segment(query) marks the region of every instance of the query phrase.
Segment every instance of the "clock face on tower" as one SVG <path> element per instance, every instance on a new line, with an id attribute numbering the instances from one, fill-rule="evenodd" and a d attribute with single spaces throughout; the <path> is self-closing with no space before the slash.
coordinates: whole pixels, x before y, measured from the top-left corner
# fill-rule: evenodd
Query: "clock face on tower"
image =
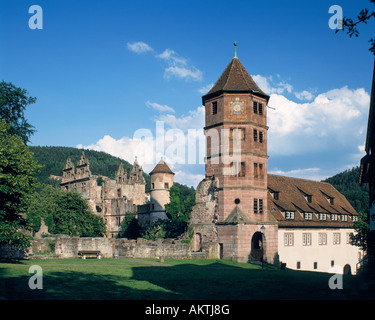
<path id="1" fill-rule="evenodd" d="M 236 98 L 236 101 L 232 102 L 230 107 L 231 109 L 231 113 L 235 115 L 239 115 L 243 113 L 244 109 L 244 103 L 241 101 L 239 101 L 239 98 Z"/>

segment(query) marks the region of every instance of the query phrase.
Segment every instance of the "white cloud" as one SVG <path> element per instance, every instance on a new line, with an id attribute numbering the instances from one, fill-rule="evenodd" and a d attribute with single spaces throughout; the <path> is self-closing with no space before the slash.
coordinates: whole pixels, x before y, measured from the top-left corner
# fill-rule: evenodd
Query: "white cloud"
<path id="1" fill-rule="evenodd" d="M 175 66 L 171 66 L 165 69 L 164 77 L 168 79 L 174 76 L 178 78 L 189 79 L 191 79 L 195 81 L 201 81 L 202 79 L 202 75 L 203 75 L 201 71 L 193 67 L 191 67 L 191 69 L 186 68 L 186 67 Z"/>
<path id="2" fill-rule="evenodd" d="M 300 169 L 302 168 L 295 169 L 288 171 L 284 171 L 276 168 L 276 169 L 269 170 L 268 173 L 272 174 L 298 178 L 319 181 L 323 180 L 327 178 L 326 174 L 322 173 L 322 170 L 319 168 L 310 168 Z"/>
<path id="3" fill-rule="evenodd" d="M 164 121 L 169 127 L 174 128 L 180 129 L 185 132 L 190 129 L 201 129 L 204 127 L 205 115 L 205 106 L 199 106 L 194 110 L 190 110 L 187 115 L 184 115 L 180 117 L 175 116 L 170 114 L 158 116 L 158 120 Z"/>
<path id="4" fill-rule="evenodd" d="M 255 75 L 251 77 L 253 78 L 253 79 L 257 84 L 261 90 L 268 94 L 276 93 L 277 94 L 283 94 L 286 90 L 286 92 L 291 93 L 293 89 L 292 85 L 284 81 L 275 82 L 272 76 L 266 77 L 259 75 Z M 275 77 L 280 78 L 279 74 Z"/>
<path id="5" fill-rule="evenodd" d="M 269 105 L 276 110 L 268 110 L 268 126 L 269 124 L 268 145 L 270 154 L 280 154 L 284 155 L 301 154 L 318 150 L 329 150 L 338 146 L 345 146 L 354 149 L 362 142 L 365 127 L 367 123 L 367 115 L 370 97 L 363 89 L 352 90 L 345 86 L 339 89 L 335 89 L 318 95 L 313 101 L 306 103 L 297 103 L 292 101 L 281 95 L 271 93 Z"/>
<path id="6" fill-rule="evenodd" d="M 102 151 L 121 158 L 131 163 L 133 163 L 136 156 L 138 161 L 143 167 L 146 172 L 150 172 L 162 156 L 171 168 L 182 168 L 183 165 L 198 165 L 203 163 L 205 146 L 204 141 L 203 127 L 204 123 L 204 106 L 200 106 L 193 110 L 189 111 L 187 115 L 179 117 L 169 114 L 160 115 L 155 120 L 156 134 L 154 135 L 150 129 L 139 129 L 134 133 L 132 138 L 128 137 L 124 137 L 117 139 L 107 135 L 95 143 L 84 146 L 80 143 L 76 148 L 81 148 Z M 195 183 L 199 177 L 189 176 L 184 176 Z M 178 174 L 182 177 L 182 171 Z M 150 105 L 155 103 L 148 102 Z M 160 106 L 165 110 L 164 106 Z"/>
<path id="7" fill-rule="evenodd" d="M 197 81 L 201 81 L 203 77 L 202 71 L 193 66 L 189 64 L 187 59 L 178 55 L 174 50 L 167 48 L 161 54 L 155 53 L 155 57 L 163 60 L 167 65 L 164 70 L 164 77 L 167 79 L 174 77 L 189 80 Z M 141 41 L 139 42 L 127 43 L 127 47 L 129 50 L 138 54 L 149 52 L 154 52 L 153 48 L 146 43 Z"/>
<path id="8" fill-rule="evenodd" d="M 147 108 L 148 107 L 150 107 L 155 110 L 162 112 L 171 112 L 175 113 L 175 110 L 167 105 L 161 105 L 157 103 L 148 101 L 146 103 Z"/>
<path id="9" fill-rule="evenodd" d="M 139 54 L 152 51 L 154 50 L 147 44 L 143 42 L 134 42 L 132 43 L 127 43 L 127 48 L 131 51 L 136 53 Z"/>
<path id="10" fill-rule="evenodd" d="M 155 56 L 167 62 L 168 67 L 164 70 L 164 77 L 168 79 L 174 77 L 185 79 L 190 79 L 196 81 L 201 81 L 203 76 L 203 72 L 193 66 L 189 66 L 186 59 L 182 57 L 178 56 L 178 55 L 174 50 L 170 49 L 166 49 L 160 54 Z"/>
<path id="11" fill-rule="evenodd" d="M 312 100 L 314 97 L 314 95 L 310 92 L 306 90 L 301 91 L 303 92 L 295 92 L 295 96 L 300 100 Z"/>
<path id="12" fill-rule="evenodd" d="M 202 87 L 199 90 L 198 88 L 198 92 L 199 92 L 204 95 L 205 94 L 209 92 L 214 85 L 214 83 L 211 83 L 207 85 Z"/>
<path id="13" fill-rule="evenodd" d="M 178 171 L 175 171 L 174 181 L 182 184 L 186 184 L 188 186 L 193 186 L 195 189 L 201 180 L 202 181 L 205 177 L 205 175 L 203 174 L 199 174 L 185 173 L 187 172 L 180 170 L 176 170 Z"/>

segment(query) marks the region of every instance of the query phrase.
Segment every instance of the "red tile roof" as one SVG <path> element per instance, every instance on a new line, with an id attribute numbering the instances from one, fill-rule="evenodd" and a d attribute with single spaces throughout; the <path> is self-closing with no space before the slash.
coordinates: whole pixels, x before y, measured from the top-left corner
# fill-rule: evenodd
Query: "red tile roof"
<path id="1" fill-rule="evenodd" d="M 230 62 L 215 84 L 207 94 L 202 97 L 203 103 L 204 105 L 205 100 L 223 92 L 251 92 L 262 96 L 269 99 L 269 96 L 262 91 L 255 82 L 242 64 L 239 59 L 235 57 Z"/>
<path id="2" fill-rule="evenodd" d="M 343 195 L 329 183 L 315 181 L 268 174 L 268 209 L 278 222 L 280 227 L 337 227 L 353 227 L 353 216 L 358 216 L 358 214 Z M 294 219 L 286 219 L 285 214 L 286 210 L 295 212 Z M 304 213 L 312 213 L 312 220 L 305 220 Z M 327 215 L 326 220 L 320 220 L 318 215 L 322 213 Z M 348 215 L 348 221 L 341 221 L 341 215 Z M 337 214 L 337 221 L 331 219 L 331 214 Z"/>
<path id="3" fill-rule="evenodd" d="M 148 174 L 151 175 L 155 173 L 165 173 L 174 174 L 165 162 L 161 159 L 154 169 Z"/>

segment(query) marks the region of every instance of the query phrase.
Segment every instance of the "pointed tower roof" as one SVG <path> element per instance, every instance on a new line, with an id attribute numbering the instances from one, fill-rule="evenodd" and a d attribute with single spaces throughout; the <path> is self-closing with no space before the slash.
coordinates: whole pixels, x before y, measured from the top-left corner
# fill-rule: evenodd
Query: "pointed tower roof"
<path id="1" fill-rule="evenodd" d="M 165 173 L 174 174 L 168 166 L 164 161 L 165 160 L 161 159 L 154 169 L 150 172 L 150 176 L 151 175 L 155 173 Z"/>
<path id="2" fill-rule="evenodd" d="M 247 92 L 256 94 L 269 99 L 269 96 L 260 89 L 237 57 L 235 52 L 235 56 L 229 63 L 215 84 L 207 94 L 202 97 L 203 105 L 206 100 L 220 94 L 224 92 L 234 92 L 242 93 Z"/>

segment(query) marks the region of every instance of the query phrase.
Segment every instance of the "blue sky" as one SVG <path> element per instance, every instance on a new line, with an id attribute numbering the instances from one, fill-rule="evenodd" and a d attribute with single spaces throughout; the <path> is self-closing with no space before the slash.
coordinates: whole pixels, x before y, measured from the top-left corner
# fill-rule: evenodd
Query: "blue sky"
<path id="1" fill-rule="evenodd" d="M 38 132 L 32 137 L 31 145 L 84 147 L 107 152 L 133 162 L 137 145 L 134 135 L 141 129 L 148 130 L 156 137 L 156 122 L 163 124 L 165 130 L 178 129 L 186 136 L 188 129 L 199 131 L 204 122 L 201 97 L 219 77 L 233 56 L 233 42 L 237 41 L 238 57 L 260 87 L 271 96 L 269 105 L 276 109 L 268 109 L 268 172 L 320 180 L 359 164 L 365 139 L 374 57 L 368 50 L 375 25 L 374 21 L 360 27 L 360 38 L 350 38 L 343 32 L 336 33 L 329 28 L 329 6 L 340 5 L 345 16 L 354 17 L 364 8 L 374 9 L 374 5 L 367 1 L 134 1 L 61 1 L 49 0 L 19 1 L 2 0 L 0 4 L 0 79 L 26 89 L 39 100 L 26 111 L 26 117 Z M 170 165 L 176 173 L 176 181 L 195 186 L 204 174 L 204 165 L 177 162 Z M 28 12 L 31 5 L 39 5 L 43 11 L 43 29 L 30 30 L 28 22 L 33 15 Z M 146 162 L 143 167 L 149 172 L 155 164 Z M 157 162 L 162 154 L 155 151 L 152 162 Z"/>

